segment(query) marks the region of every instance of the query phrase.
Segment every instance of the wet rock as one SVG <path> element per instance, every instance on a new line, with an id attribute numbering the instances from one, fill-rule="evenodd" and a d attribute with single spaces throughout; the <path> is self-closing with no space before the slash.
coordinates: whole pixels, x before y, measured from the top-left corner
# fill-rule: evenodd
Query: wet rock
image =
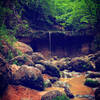
<path id="1" fill-rule="evenodd" d="M 99 71 L 100 73 L 100 57 L 95 61 L 96 71 Z"/>
<path id="2" fill-rule="evenodd" d="M 90 72 L 92 73 L 88 73 L 87 78 L 100 78 L 100 73 L 98 72 Z"/>
<path id="3" fill-rule="evenodd" d="M 94 88 L 100 86 L 100 82 L 99 81 L 95 79 L 87 78 L 84 84 L 90 87 Z"/>
<path id="4" fill-rule="evenodd" d="M 67 66 L 69 66 L 68 69 L 73 71 L 80 72 L 84 72 L 89 70 L 93 70 L 93 67 L 89 64 L 86 62 L 82 60 L 72 60 L 70 64 Z"/>
<path id="5" fill-rule="evenodd" d="M 100 86 L 97 90 L 96 88 L 94 95 L 95 93 L 95 100 L 100 100 Z"/>
<path id="6" fill-rule="evenodd" d="M 33 89 L 28 88 L 20 85 L 17 86 L 13 85 L 9 85 L 2 98 L 2 100 L 41 100 L 41 96 L 40 96 L 39 92 Z"/>
<path id="7" fill-rule="evenodd" d="M 26 54 L 31 53 L 32 55 L 33 51 L 32 48 L 28 45 L 22 42 L 17 41 L 17 42 L 14 43 L 13 46 L 15 48 L 23 53 L 28 53 Z"/>
<path id="8" fill-rule="evenodd" d="M 68 64 L 70 63 L 71 59 L 72 58 L 67 57 L 66 58 L 62 58 L 57 61 L 56 64 L 60 71 L 62 71 L 68 68 Z"/>
<path id="9" fill-rule="evenodd" d="M 51 81 L 48 79 L 44 81 L 45 87 L 48 88 L 46 87 L 51 87 L 52 85 Z"/>
<path id="10" fill-rule="evenodd" d="M 35 64 L 35 67 L 39 69 L 43 74 L 45 70 L 45 67 L 43 65 L 39 64 Z"/>
<path id="11" fill-rule="evenodd" d="M 23 56 L 19 56 L 12 58 L 14 59 L 11 59 L 9 63 L 11 64 L 24 65 L 25 64 L 26 65 L 33 66 L 34 64 L 34 62 L 29 58 L 25 55 L 21 55 Z"/>
<path id="12" fill-rule="evenodd" d="M 53 78 L 50 78 L 51 83 L 53 83 L 57 81 L 58 81 L 59 78 L 55 77 L 51 77 Z"/>
<path id="13" fill-rule="evenodd" d="M 73 77 L 71 72 L 68 72 L 68 70 L 63 70 L 65 71 L 62 71 L 61 77 L 64 78 L 72 78 Z"/>
<path id="14" fill-rule="evenodd" d="M 57 67 L 51 64 L 47 61 L 42 61 L 38 62 L 38 63 L 43 65 L 45 68 L 45 69 L 44 73 L 47 74 L 51 76 L 60 78 L 60 72 Z"/>
<path id="15" fill-rule="evenodd" d="M 68 96 L 70 98 L 74 98 L 74 95 L 73 95 L 68 87 L 64 87 L 64 92 L 65 90 L 66 96 Z"/>
<path id="16" fill-rule="evenodd" d="M 24 65 L 22 66 L 13 74 L 13 78 L 11 79 L 10 84 L 18 85 L 22 85 L 33 89 L 39 90 L 43 90 L 44 88 L 44 83 L 42 75 L 39 69 L 35 68 L 31 66 Z"/>
<path id="17" fill-rule="evenodd" d="M 81 98 L 86 98 L 90 100 L 95 100 L 94 96 L 90 95 L 76 95 L 76 97 Z"/>
<path id="18" fill-rule="evenodd" d="M 55 87 L 62 87 L 63 88 L 68 87 L 69 88 L 70 87 L 69 84 L 68 84 L 65 82 L 60 81 L 56 81 L 53 85 Z"/>
<path id="19" fill-rule="evenodd" d="M 38 52 L 34 52 L 36 53 L 32 53 L 31 57 L 32 55 L 32 61 L 36 63 L 41 60 L 45 60 L 44 56 L 40 53 Z"/>
<path id="20" fill-rule="evenodd" d="M 9 79 L 10 76 L 11 78 L 11 72 L 8 64 L 5 60 L 4 58 L 0 57 L 0 96 L 2 96 L 8 85 Z"/>
<path id="21" fill-rule="evenodd" d="M 62 93 L 57 90 L 52 90 L 54 91 L 51 91 L 47 93 L 42 96 L 41 100 L 52 100 L 56 98 L 58 96 L 62 96 Z"/>

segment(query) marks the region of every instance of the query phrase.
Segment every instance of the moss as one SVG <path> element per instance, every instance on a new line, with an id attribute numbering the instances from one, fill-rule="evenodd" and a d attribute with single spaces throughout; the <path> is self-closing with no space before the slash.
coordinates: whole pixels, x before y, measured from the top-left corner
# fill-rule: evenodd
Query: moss
<path id="1" fill-rule="evenodd" d="M 64 93 L 62 96 L 58 96 L 52 100 L 70 100 Z"/>

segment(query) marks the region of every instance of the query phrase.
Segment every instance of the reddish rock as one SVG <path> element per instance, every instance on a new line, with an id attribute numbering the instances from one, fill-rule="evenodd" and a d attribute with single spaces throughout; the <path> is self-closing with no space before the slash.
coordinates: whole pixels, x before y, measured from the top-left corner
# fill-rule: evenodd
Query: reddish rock
<path id="1" fill-rule="evenodd" d="M 43 84 L 44 81 L 41 73 L 39 69 L 35 68 L 32 66 L 22 65 L 24 66 L 22 66 L 14 73 L 12 78 L 10 82 L 10 84 L 18 85 L 22 85 L 33 89 L 39 90 L 43 90 L 44 88 L 44 82 Z"/>
<path id="2" fill-rule="evenodd" d="M 21 51 L 22 53 L 33 52 L 32 48 L 26 44 L 22 42 L 17 41 L 17 42 L 14 43 L 13 47 Z"/>
<path id="3" fill-rule="evenodd" d="M 27 88 L 23 86 L 19 85 L 20 86 L 9 85 L 8 88 L 2 98 L 2 100 L 41 100 L 41 96 L 40 96 L 39 92 L 33 89 Z"/>

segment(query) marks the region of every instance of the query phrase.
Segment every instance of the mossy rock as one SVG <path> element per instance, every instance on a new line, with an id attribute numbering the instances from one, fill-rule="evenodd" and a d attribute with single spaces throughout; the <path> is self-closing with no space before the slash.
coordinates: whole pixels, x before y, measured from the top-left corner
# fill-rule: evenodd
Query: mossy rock
<path id="1" fill-rule="evenodd" d="M 94 79 L 87 78 L 84 84 L 88 86 L 89 87 L 95 88 L 96 87 L 100 86 L 100 83 L 96 80 L 92 80 Z"/>

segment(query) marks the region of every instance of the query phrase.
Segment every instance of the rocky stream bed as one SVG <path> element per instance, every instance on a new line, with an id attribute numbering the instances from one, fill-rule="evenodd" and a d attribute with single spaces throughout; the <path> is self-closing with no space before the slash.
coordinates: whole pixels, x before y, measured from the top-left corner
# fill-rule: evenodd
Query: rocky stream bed
<path id="1" fill-rule="evenodd" d="M 58 97 L 56 96 L 61 96 L 64 94 L 72 100 L 100 100 L 100 51 L 99 51 L 95 53 L 82 56 L 78 57 L 70 58 L 69 57 L 59 58 L 55 56 L 50 58 L 51 59 L 46 59 L 41 53 L 37 52 L 33 52 L 32 48 L 29 46 L 25 44 L 20 42 L 16 42 L 13 46 L 24 53 L 21 56 L 17 56 L 10 60 L 8 64 L 5 60 L 0 54 L 0 93 L 1 97 L 0 100 L 58 100 L 54 98 Z M 66 99 L 58 99 L 61 100 L 68 100 Z"/>

